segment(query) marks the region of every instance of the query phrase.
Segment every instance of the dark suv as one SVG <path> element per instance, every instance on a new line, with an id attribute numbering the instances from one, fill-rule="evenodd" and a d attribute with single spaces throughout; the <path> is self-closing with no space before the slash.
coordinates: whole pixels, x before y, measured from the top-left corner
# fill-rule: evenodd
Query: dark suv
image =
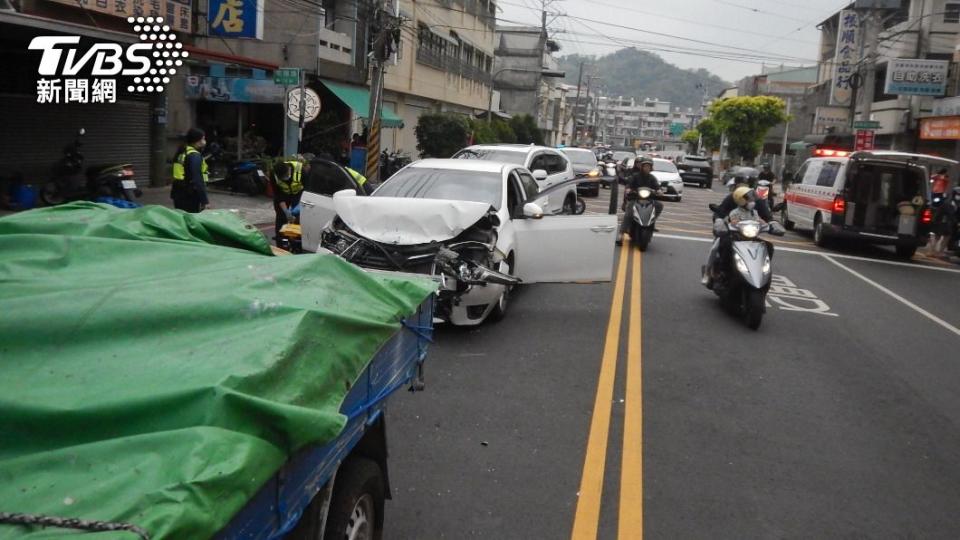
<path id="1" fill-rule="evenodd" d="M 698 184 L 703 188 L 708 188 L 712 185 L 713 173 L 712 164 L 709 157 L 691 155 L 687 155 L 677 161 L 677 166 L 681 177 L 684 183 L 689 183 Z"/>

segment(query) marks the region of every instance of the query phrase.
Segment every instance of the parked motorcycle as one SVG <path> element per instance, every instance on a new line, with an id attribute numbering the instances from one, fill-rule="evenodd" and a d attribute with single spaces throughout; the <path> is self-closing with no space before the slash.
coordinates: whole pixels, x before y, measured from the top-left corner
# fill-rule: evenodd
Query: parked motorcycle
<path id="1" fill-rule="evenodd" d="M 85 159 L 80 151 L 81 137 L 85 135 L 85 129 L 81 128 L 78 132 L 74 142 L 64 147 L 63 155 L 54 167 L 52 180 L 48 182 L 41 188 L 40 197 L 45 204 L 52 206 L 76 200 L 105 198 L 122 199 L 131 202 L 142 194 L 135 181 L 135 174 L 132 164 L 113 164 L 93 166 L 82 172 Z"/>
<path id="2" fill-rule="evenodd" d="M 411 158 L 398 150 L 393 152 L 385 150 L 381 153 L 380 172 L 380 182 L 384 181 L 401 169 L 412 162 Z"/>
<path id="3" fill-rule="evenodd" d="M 625 200 L 634 202 L 631 214 L 623 218 L 632 220 L 628 229 L 631 239 L 631 243 L 637 246 L 642 252 L 646 250 L 653 236 L 656 219 L 654 200 L 654 191 L 648 188 L 641 188 L 635 191 L 628 192 Z"/>
<path id="4" fill-rule="evenodd" d="M 265 171 L 267 167 L 266 163 L 261 159 L 235 160 L 228 158 L 222 148 L 216 143 L 211 143 L 207 148 L 204 156 L 207 161 L 211 171 L 211 178 L 209 183 L 218 186 L 222 186 L 234 193 L 242 193 L 252 196 L 257 196 L 265 193 L 269 182 Z"/>
<path id="5" fill-rule="evenodd" d="M 765 224 L 757 220 L 743 220 L 733 224 L 726 220 L 716 225 L 714 233 L 721 241 L 721 248 L 725 251 L 717 254 L 720 262 L 718 274 L 705 281 L 729 311 L 740 316 L 748 327 L 755 330 L 760 327 L 766 304 L 766 296 L 771 284 L 773 245 L 759 238 L 760 233 L 766 233 L 776 236 L 782 236 L 785 232 L 777 222 Z M 705 277 L 710 269 L 703 265 L 702 273 Z M 709 208 L 716 214 L 718 207 L 712 203 Z M 730 241 L 725 242 L 723 236 Z"/>

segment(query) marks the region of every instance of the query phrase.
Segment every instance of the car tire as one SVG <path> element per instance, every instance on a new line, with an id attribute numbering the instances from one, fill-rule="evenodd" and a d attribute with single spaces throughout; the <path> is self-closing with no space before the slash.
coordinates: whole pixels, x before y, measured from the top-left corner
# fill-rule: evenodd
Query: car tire
<path id="1" fill-rule="evenodd" d="M 895 247 L 896 251 L 897 257 L 906 260 L 912 259 L 918 249 L 916 245 L 898 245 Z"/>
<path id="2" fill-rule="evenodd" d="M 383 529 L 383 512 L 385 497 L 383 477 L 379 465 L 374 461 L 364 458 L 349 458 L 342 464 L 335 477 L 333 493 L 329 504 L 325 531 L 319 530 L 322 518 L 322 499 L 316 496 L 307 508 L 297 526 L 288 537 L 297 540 L 319 540 L 325 538 L 352 538 L 360 527 L 368 533 L 365 538 L 382 539 Z"/>
<path id="3" fill-rule="evenodd" d="M 791 231 L 795 229 L 795 223 L 789 220 L 788 210 L 785 202 L 784 206 L 781 212 L 781 220 L 783 225 L 786 230 Z"/>
<path id="4" fill-rule="evenodd" d="M 506 287 L 503 293 L 490 313 L 489 318 L 494 323 L 499 322 L 505 319 L 509 306 L 511 287 Z M 511 252 L 506 261 L 500 262 L 499 271 L 510 275 L 513 268 L 513 255 Z"/>
<path id="5" fill-rule="evenodd" d="M 813 232 L 813 238 L 815 245 L 822 248 L 827 247 L 828 243 L 827 236 L 825 232 L 825 226 L 821 215 L 817 214 L 814 219 Z"/>

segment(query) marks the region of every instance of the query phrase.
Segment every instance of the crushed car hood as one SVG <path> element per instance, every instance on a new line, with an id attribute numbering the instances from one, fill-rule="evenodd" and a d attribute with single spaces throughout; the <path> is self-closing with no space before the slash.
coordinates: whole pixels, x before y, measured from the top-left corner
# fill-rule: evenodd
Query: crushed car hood
<path id="1" fill-rule="evenodd" d="M 359 197 L 337 193 L 334 198 L 334 208 L 341 220 L 356 234 L 379 243 L 398 245 L 414 245 L 447 240 L 454 238 L 486 216 L 491 209 L 489 204 L 479 202 L 387 197 Z"/>

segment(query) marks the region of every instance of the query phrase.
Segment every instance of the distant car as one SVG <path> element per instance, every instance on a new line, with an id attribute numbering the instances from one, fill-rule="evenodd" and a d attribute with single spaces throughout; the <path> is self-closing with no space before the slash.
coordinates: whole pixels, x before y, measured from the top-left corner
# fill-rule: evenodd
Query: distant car
<path id="1" fill-rule="evenodd" d="M 571 161 L 559 150 L 542 146 L 512 144 L 470 145 L 451 156 L 455 159 L 474 159 L 519 165 L 531 171 L 540 189 L 545 190 L 553 186 L 576 178 Z M 553 194 L 548 200 L 542 202 L 544 206 L 543 210 L 548 214 L 562 213 L 569 214 L 577 214 L 582 212 L 583 206 L 577 196 L 577 186 L 571 183 L 565 191 Z"/>
<path id="2" fill-rule="evenodd" d="M 653 158 L 653 169 L 652 173 L 660 183 L 661 186 L 662 196 L 674 199 L 678 202 L 682 200 L 683 187 L 684 183 L 678 170 L 675 164 L 669 160 L 658 158 Z"/>
<path id="3" fill-rule="evenodd" d="M 713 171 L 711 159 L 704 156 L 690 155 L 686 155 L 678 160 L 677 165 L 684 183 L 698 184 L 702 188 L 708 188 L 712 185 Z"/>
<path id="4" fill-rule="evenodd" d="M 520 165 L 476 160 L 448 159 L 426 159 L 404 167 L 384 183 L 369 197 L 354 196 L 355 190 L 338 191 L 331 197 L 304 191 L 305 213 L 301 218 L 307 252 L 324 248 L 363 268 L 435 275 L 440 283 L 434 316 L 458 326 L 478 325 L 488 318 L 502 319 L 507 313 L 511 291 L 521 283 L 609 281 L 612 273 L 613 249 L 617 225 L 616 215 L 545 216 L 539 204 L 551 191 L 541 191 L 531 173 Z M 565 190 L 566 185 L 557 185 L 552 190 Z"/>
<path id="5" fill-rule="evenodd" d="M 683 188 L 683 181 L 675 164 L 669 160 L 658 158 L 652 158 L 653 162 L 653 167 L 652 174 L 657 178 L 661 185 L 661 197 L 673 199 L 679 202 L 682 198 Z M 636 158 L 627 160 L 624 170 L 628 171 L 634 167 Z M 648 153 L 646 157 L 651 157 Z"/>
<path id="6" fill-rule="evenodd" d="M 599 196 L 601 179 L 602 175 L 598 165 L 598 161 L 594 152 L 588 149 L 574 148 L 564 148 L 560 151 L 565 154 L 569 159 L 573 167 L 574 172 L 577 178 L 581 178 L 586 180 L 577 184 L 577 191 L 583 195 L 595 197 Z"/>

